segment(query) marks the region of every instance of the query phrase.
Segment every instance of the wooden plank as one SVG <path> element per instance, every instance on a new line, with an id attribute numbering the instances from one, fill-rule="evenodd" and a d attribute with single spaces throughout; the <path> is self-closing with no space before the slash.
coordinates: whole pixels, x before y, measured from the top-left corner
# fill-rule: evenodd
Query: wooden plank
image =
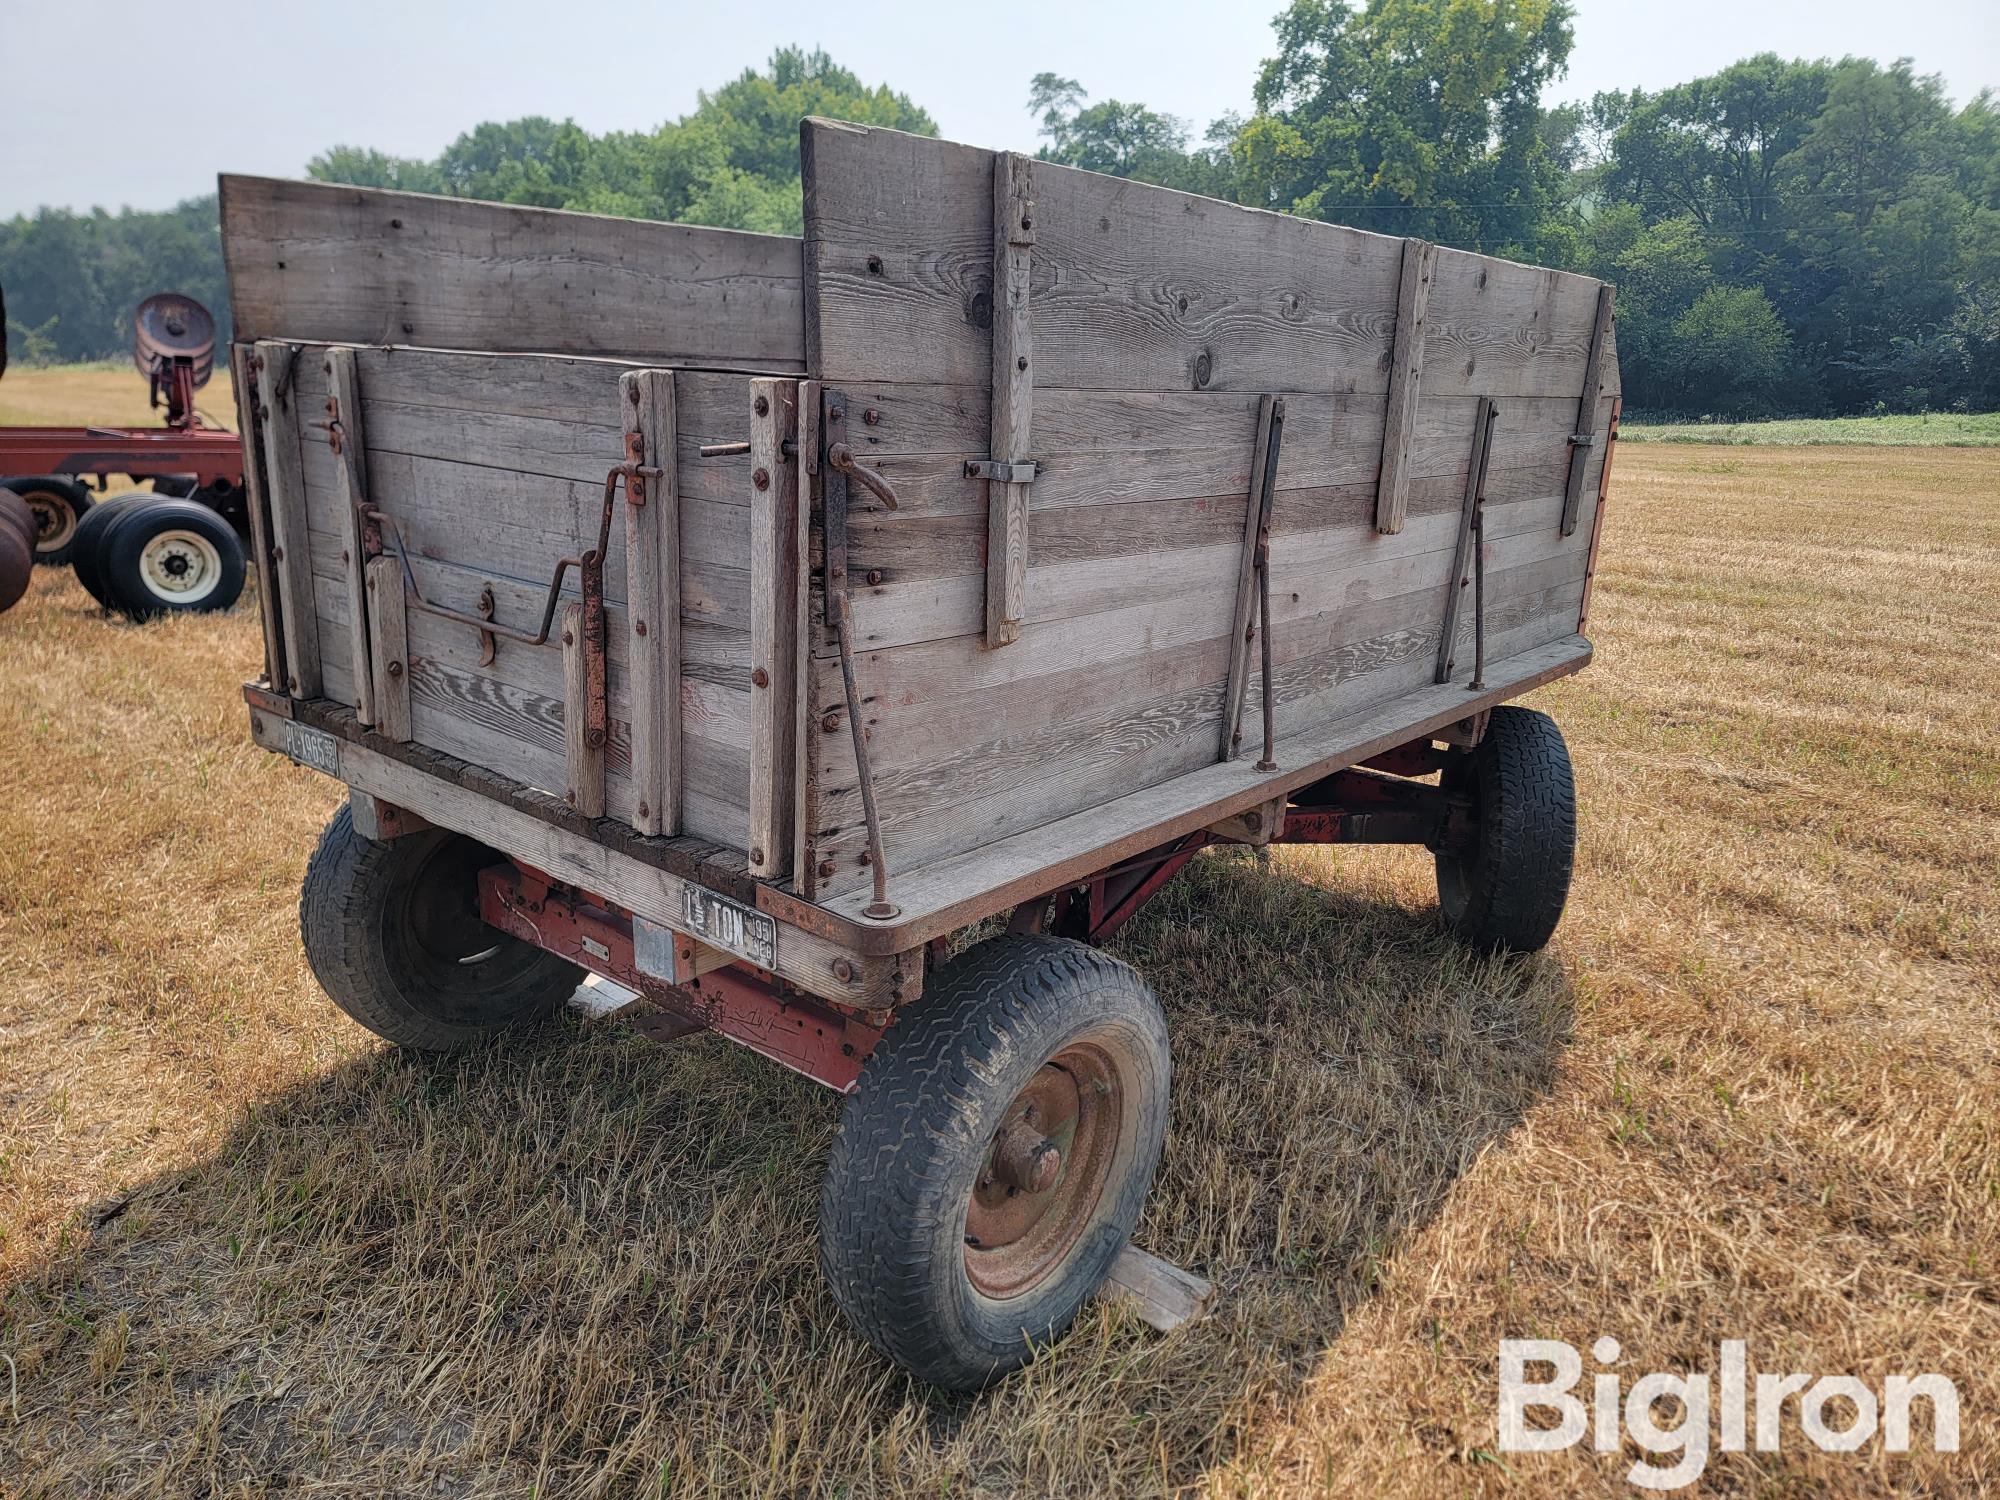
<path id="1" fill-rule="evenodd" d="M 631 357 L 657 364 L 728 365 L 771 372 L 798 371 L 804 355 L 799 241 L 784 237 L 349 187 L 226 175 L 220 184 L 222 237 L 239 337 Z"/>
<path id="2" fill-rule="evenodd" d="M 1602 373 L 1606 350 L 1610 340 L 1613 320 L 1613 288 L 1607 283 L 1599 286 L 1593 333 L 1578 408 L 1576 433 L 1583 440 L 1572 445 L 1560 532 L 1566 537 L 1578 527 L 1581 497 L 1591 448 L 1597 445 L 1600 428 L 1598 416 L 1603 387 Z"/>
<path id="3" fill-rule="evenodd" d="M 1404 523 L 1409 481 L 1407 464 L 1421 389 L 1429 295 L 1436 257 L 1436 245 L 1418 238 L 1404 241 L 1395 336 L 1385 418 L 1377 496 L 1376 529 L 1388 535 L 1401 530 Z"/>
<path id="4" fill-rule="evenodd" d="M 563 717 L 567 787 L 565 796 L 585 817 L 602 817 L 605 810 L 605 758 L 603 742 L 593 742 L 587 727 L 590 706 L 589 675 L 586 660 L 586 605 L 573 602 L 562 607 L 560 618 L 564 680 Z"/>
<path id="5" fill-rule="evenodd" d="M 397 560 L 387 556 L 378 556 L 368 561 L 366 575 L 374 691 L 378 731 L 391 740 L 406 742 L 412 738 L 411 699 L 405 580 Z"/>
<path id="6" fill-rule="evenodd" d="M 335 508 L 350 626 L 349 641 L 357 698 L 356 715 L 365 726 L 376 723 L 374 674 L 370 667 L 363 530 L 360 511 L 369 496 L 365 462 L 366 451 L 361 404 L 353 350 L 335 348 L 326 350 L 321 364 L 328 383 L 328 444 L 335 457 Z"/>
<path id="7" fill-rule="evenodd" d="M 1481 399 L 1473 424 L 1470 461 L 1452 567 L 1446 578 L 1439 646 L 1434 675 L 1436 683 L 1450 682 L 1455 669 L 1455 644 L 1461 607 L 1472 582 L 1473 517 L 1482 497 L 1496 411 L 1490 400 Z"/>
<path id="8" fill-rule="evenodd" d="M 357 790 L 380 797 L 435 824 L 462 833 L 521 862 L 610 899 L 633 912 L 681 933 L 689 932 L 683 904 L 692 881 L 606 843 L 528 813 L 498 795 L 396 760 L 367 744 L 344 738 L 338 745 L 338 779 Z M 922 954 L 913 952 L 874 958 L 858 956 L 854 948 L 793 925 L 783 925 L 778 936 L 776 973 L 813 994 L 859 1008 L 889 1007 L 920 992 Z M 252 737 L 264 748 L 284 753 L 284 721 L 252 711 Z"/>
<path id="9" fill-rule="evenodd" d="M 285 650 L 285 688 L 292 697 L 316 698 L 323 692 L 320 641 L 313 588 L 306 490 L 301 446 L 302 434 L 294 387 L 298 351 L 291 345 L 266 341 L 255 345 L 257 402 L 262 412 L 264 466 L 272 523 L 272 564 L 277 580 Z"/>
<path id="10" fill-rule="evenodd" d="M 798 448 L 798 381 L 757 378 L 750 382 L 752 480 L 750 510 L 750 641 L 752 721 L 750 751 L 748 862 L 752 874 L 765 879 L 785 879 L 792 871 L 795 760 L 798 713 L 796 696 L 800 651 L 800 551 Z"/>
<path id="11" fill-rule="evenodd" d="M 634 827 L 646 834 L 673 834 L 681 830 L 682 736 L 681 508 L 675 455 L 678 444 L 677 376 L 671 371 L 630 372 L 621 379 L 619 407 L 627 439 L 636 438 L 642 461 L 666 469 L 662 478 L 642 482 L 643 505 L 624 505 L 628 658 L 633 732 Z"/>
<path id="12" fill-rule="evenodd" d="M 238 342 L 230 345 L 229 358 L 238 414 L 238 430 L 243 438 L 245 505 L 251 533 L 250 561 L 257 580 L 259 616 L 263 642 L 265 683 L 282 693 L 286 680 L 276 571 L 272 562 L 261 411 L 256 380 L 253 345 Z"/>
<path id="13" fill-rule="evenodd" d="M 994 157 L 992 178 L 993 260 L 990 458 L 997 462 L 1026 461 L 1030 455 L 1034 371 L 1029 367 L 1032 350 L 1031 283 L 1035 234 L 1031 159 L 1016 153 L 999 153 Z M 989 479 L 984 638 L 990 648 L 1016 641 L 1027 604 L 1029 485 Z"/>
<path id="14" fill-rule="evenodd" d="M 1216 1291 L 1209 1281 L 1127 1244 L 1122 1248 L 1096 1294 L 1100 1300 L 1129 1309 L 1158 1332 L 1170 1333 L 1208 1315 Z"/>
<path id="15" fill-rule="evenodd" d="M 813 568 L 813 530 L 820 485 L 822 384 L 810 379 L 800 383 L 798 403 L 797 524 L 800 570 L 795 631 L 794 830 L 793 889 L 809 900 L 818 887 L 817 857 L 813 849 L 819 788 L 817 778 L 818 677 L 814 656 L 814 620 L 816 596 L 823 600 L 824 573 Z"/>
<path id="16" fill-rule="evenodd" d="M 1082 811 L 926 865 L 898 871 L 895 894 L 904 916 L 879 939 L 907 947 L 1088 875 L 1129 854 L 1136 854 L 1350 765 L 1587 666 L 1592 651 L 1587 640 L 1571 635 L 1489 663 L 1489 690 L 1475 695 L 1455 684 L 1424 686 L 1377 706 L 1279 738 L 1282 773 L 1261 776 L 1245 761 L 1211 763 L 1149 788 L 1095 803 Z M 823 903 L 835 914 L 861 925 L 860 912 L 872 896 L 857 888 Z"/>
<path id="17" fill-rule="evenodd" d="M 1219 759 L 1234 759 L 1238 749 L 1240 719 L 1248 682 L 1250 646 L 1255 634 L 1257 545 L 1260 532 L 1268 523 L 1275 476 L 1269 469 L 1273 436 L 1282 430 L 1284 400 L 1267 394 L 1260 402 L 1245 523 L 1240 549 L 1231 640 L 1233 645 L 1223 702 Z"/>

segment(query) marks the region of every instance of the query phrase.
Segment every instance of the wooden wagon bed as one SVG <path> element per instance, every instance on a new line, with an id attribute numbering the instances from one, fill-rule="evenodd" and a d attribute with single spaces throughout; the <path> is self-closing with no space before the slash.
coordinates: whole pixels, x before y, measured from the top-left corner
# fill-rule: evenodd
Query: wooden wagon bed
<path id="1" fill-rule="evenodd" d="M 924 942 L 1455 725 L 1589 661 L 1584 618 L 1619 385 L 1607 287 L 1593 280 L 894 132 L 806 121 L 804 241 L 319 185 L 224 177 L 222 207 L 266 622 L 266 683 L 251 694 L 259 739 L 336 772 L 365 795 L 477 836 L 514 858 L 824 998 L 879 1009 L 917 992 Z M 704 928 L 681 887 L 699 887 L 772 917 L 776 953 Z M 549 590 L 560 560 L 586 558 L 608 513 L 605 554 Z M 874 858 L 857 742 L 875 793 Z M 836 630 L 844 592 L 853 693 Z M 548 638 L 528 639 L 553 596 Z"/>

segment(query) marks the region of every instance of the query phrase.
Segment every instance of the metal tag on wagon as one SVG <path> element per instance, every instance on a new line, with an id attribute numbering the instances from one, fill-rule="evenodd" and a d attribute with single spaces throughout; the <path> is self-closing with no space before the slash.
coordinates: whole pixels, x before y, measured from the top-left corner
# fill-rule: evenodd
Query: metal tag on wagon
<path id="1" fill-rule="evenodd" d="M 331 734 L 291 720 L 283 720 L 282 750 L 292 759 L 331 776 L 339 776 L 339 742 Z"/>
<path id="2" fill-rule="evenodd" d="M 688 931 L 700 941 L 745 960 L 761 969 L 775 970 L 776 922 L 770 915 L 691 883 L 683 886 L 683 913 Z"/>

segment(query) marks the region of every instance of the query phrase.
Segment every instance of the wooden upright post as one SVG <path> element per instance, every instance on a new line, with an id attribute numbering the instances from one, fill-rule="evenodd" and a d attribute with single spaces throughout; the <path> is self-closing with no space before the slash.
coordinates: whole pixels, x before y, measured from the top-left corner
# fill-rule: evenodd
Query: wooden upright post
<path id="1" fill-rule="evenodd" d="M 279 594 L 272 557 L 264 478 L 263 421 L 254 368 L 254 351 L 250 345 L 233 343 L 229 351 L 232 379 L 237 401 L 240 433 L 244 436 L 244 480 L 245 502 L 251 534 L 251 562 L 258 582 L 260 615 L 266 664 L 265 680 L 274 692 L 285 692 L 286 679 L 280 623 Z"/>
<path id="2" fill-rule="evenodd" d="M 1032 398 L 1030 291 L 1034 235 L 1031 158 L 1013 153 L 997 153 L 993 173 L 994 234 L 990 459 L 1001 464 L 1028 460 Z M 988 481 L 988 535 L 985 632 L 987 647 L 997 647 L 1018 639 L 1024 614 L 1028 548 L 1029 485 L 992 479 Z"/>
<path id="3" fill-rule="evenodd" d="M 326 350 L 324 362 L 329 392 L 327 404 L 328 440 L 334 455 L 343 572 L 346 584 L 351 657 L 356 695 L 356 717 L 363 725 L 374 726 L 377 716 L 368 627 L 369 609 L 366 590 L 366 564 L 360 508 L 367 500 L 364 439 L 353 349 L 339 347 Z"/>
<path id="4" fill-rule="evenodd" d="M 679 502 L 676 474 L 677 429 L 675 376 L 672 370 L 641 370 L 620 377 L 620 405 L 628 460 L 663 469 L 661 478 L 629 482 L 625 507 L 629 681 L 632 725 L 631 768 L 636 797 L 633 826 L 643 834 L 679 833 L 681 786 L 681 631 L 679 549 Z"/>
<path id="5" fill-rule="evenodd" d="M 750 875 L 766 879 L 784 878 L 792 871 L 797 676 L 800 654 L 798 597 L 800 586 L 799 474 L 799 382 L 787 379 L 752 379 L 750 538 L 751 757 L 748 856 Z"/>
<path id="6" fill-rule="evenodd" d="M 296 406 L 293 367 L 298 352 L 295 346 L 277 341 L 260 341 L 255 347 L 257 398 L 262 414 L 262 439 L 272 525 L 272 564 L 277 577 L 284 638 L 286 678 L 282 686 L 292 697 L 309 699 L 322 696 L 323 684 L 303 474 L 302 431 Z"/>
<path id="7" fill-rule="evenodd" d="M 1403 246 L 1400 287 L 1376 501 L 1376 531 L 1385 534 L 1401 532 L 1405 522 L 1409 481 L 1408 460 L 1415 432 L 1423 369 L 1428 298 L 1436 264 L 1437 245 L 1418 239 L 1406 239 Z"/>
<path id="8" fill-rule="evenodd" d="M 1613 288 L 1607 283 L 1600 286 L 1574 437 L 1572 441 L 1560 532 L 1564 537 L 1573 534 L 1579 522 L 1582 487 L 1591 449 L 1598 442 L 1597 413 L 1601 392 L 1604 355 L 1610 338 L 1613 315 Z"/>

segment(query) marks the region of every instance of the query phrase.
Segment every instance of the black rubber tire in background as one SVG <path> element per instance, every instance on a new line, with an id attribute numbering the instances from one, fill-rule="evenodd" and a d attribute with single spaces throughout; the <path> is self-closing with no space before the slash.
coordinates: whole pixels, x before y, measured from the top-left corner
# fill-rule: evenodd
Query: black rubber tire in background
<path id="1" fill-rule="evenodd" d="M 82 520 L 72 545 L 71 564 L 78 581 L 100 606 L 107 609 L 116 607 L 106 589 L 100 568 L 102 542 L 107 531 L 119 517 L 139 504 L 157 498 L 151 491 L 138 491 L 110 499 L 95 506 Z"/>
<path id="2" fill-rule="evenodd" d="M 1535 952 L 1548 944 L 1563 914 L 1573 870 L 1577 823 L 1577 804 L 1572 767 L 1564 738 L 1552 717 L 1515 705 L 1494 709 L 1485 736 L 1471 752 L 1449 762 L 1443 779 L 1446 790 L 1472 796 L 1474 825 L 1467 847 L 1437 852 L 1439 898 L 1445 919 L 1455 936 L 1479 951 Z"/>
<path id="3" fill-rule="evenodd" d="M 21 476 L 4 480 L 5 487 L 12 490 L 32 506 L 64 506 L 70 511 L 73 521 L 68 540 L 45 547 L 38 537 L 34 545 L 34 561 L 40 565 L 59 566 L 70 562 L 75 544 L 75 530 L 93 507 L 92 497 L 85 485 L 64 476 Z"/>
<path id="4" fill-rule="evenodd" d="M 31 560 L 36 536 L 36 523 L 33 511 L 15 492 L 0 486 L 0 524 L 5 524 L 30 552 Z"/>
<path id="5" fill-rule="evenodd" d="M 109 604 L 139 621 L 170 613 L 214 612 L 229 609 L 240 598 L 248 568 L 241 541 L 229 523 L 208 507 L 192 500 L 152 497 L 116 517 L 107 529 L 97 534 L 94 564 L 97 580 Z M 205 590 L 182 601 L 149 586 L 143 566 L 147 551 L 170 532 L 205 540 L 212 555 L 216 575 Z"/>
<path id="6" fill-rule="evenodd" d="M 1167 1122 L 1170 1067 L 1166 1026 L 1153 992 L 1133 969 L 1079 942 L 1046 936 L 1008 936 L 976 946 L 946 968 L 918 1003 L 899 1017 L 868 1061 L 846 1105 L 822 1188 L 819 1227 L 821 1265 L 834 1298 L 853 1325 L 876 1349 L 934 1386 L 973 1389 L 1024 1363 L 1066 1329 L 1100 1283 L 1136 1224 L 1155 1171 Z M 1050 1057 L 1079 1043 L 1116 1048 L 1122 1060 L 1116 1108 L 1119 1127 L 1102 1191 L 1075 1239 L 1040 1280 L 1006 1298 L 988 1297 L 974 1286 L 967 1265 L 967 1209 L 995 1131 L 1014 1098 Z"/>
<path id="7" fill-rule="evenodd" d="M 301 889 L 300 926 L 306 957 L 322 987 L 340 1008 L 361 1025 L 399 1046 L 434 1052 L 458 1050 L 510 1029 L 546 1020 L 557 1012 L 584 977 L 580 968 L 479 921 L 476 872 L 501 857 L 459 834 L 432 828 L 380 843 L 356 832 L 346 805 L 331 819 L 309 864 Z"/>
<path id="8" fill-rule="evenodd" d="M 8 610 L 26 594 L 32 580 L 33 562 L 32 543 L 12 521 L 0 521 L 0 613 Z M 9 492 L 0 491 L 0 506 L 5 506 L 11 499 Z"/>

